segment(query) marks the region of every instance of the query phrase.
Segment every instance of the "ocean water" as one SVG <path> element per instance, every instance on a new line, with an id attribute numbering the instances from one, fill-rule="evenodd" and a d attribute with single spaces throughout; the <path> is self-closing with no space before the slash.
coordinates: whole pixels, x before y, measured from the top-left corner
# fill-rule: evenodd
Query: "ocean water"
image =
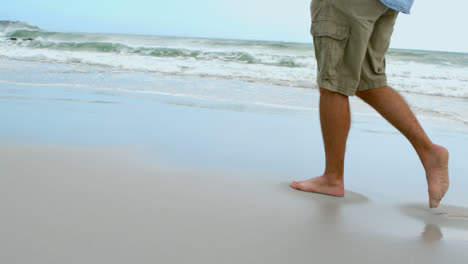
<path id="1" fill-rule="evenodd" d="M 312 43 L 297 43 L 262 41 L 171 37 L 162 36 L 84 33 L 51 32 L 22 22 L 0 21 L 0 63 L 2 67 L 0 74 L 0 84 L 11 84 L 26 83 L 40 87 L 42 85 L 57 85 L 109 90 L 116 90 L 138 93 L 150 93 L 176 97 L 192 98 L 228 104 L 237 103 L 268 106 L 280 109 L 305 110 L 313 108 L 311 102 L 304 99 L 304 94 L 311 90 L 316 90 L 316 67 L 313 47 Z M 451 121 L 468 126 L 468 54 L 443 52 L 393 49 L 389 51 L 387 58 L 387 72 L 390 84 L 407 98 L 415 111 L 422 115 Z M 79 74 L 90 71 L 101 74 L 106 73 L 114 82 L 85 78 Z M 165 76 L 161 79 L 176 79 L 180 81 L 178 87 L 161 84 L 160 79 L 158 85 L 151 81 L 156 76 Z M 132 83 L 122 78 L 115 77 L 114 73 L 120 73 L 120 77 L 131 74 L 146 78 L 146 82 L 132 78 Z M 207 85 L 190 86 L 190 78 L 196 78 Z M 36 65 L 35 70 L 26 70 L 28 64 Z M 62 65 L 59 70 L 52 65 Z M 50 72 L 54 73 L 53 79 Z"/>

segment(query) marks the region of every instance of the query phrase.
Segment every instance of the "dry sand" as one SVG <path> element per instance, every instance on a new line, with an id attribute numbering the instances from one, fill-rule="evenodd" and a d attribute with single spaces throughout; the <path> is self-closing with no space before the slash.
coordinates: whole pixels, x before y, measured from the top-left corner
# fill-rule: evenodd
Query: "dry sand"
<path id="1" fill-rule="evenodd" d="M 301 192 L 288 188 L 288 182 L 278 182 L 267 177 L 219 170 L 186 169 L 165 167 L 144 159 L 144 154 L 121 147 L 104 148 L 49 145 L 3 142 L 0 146 L 0 204 L 1 211 L 0 232 L 0 263 L 248 263 L 466 263 L 468 256 L 468 208 L 446 204 L 436 210 L 429 210 L 426 204 L 395 204 L 375 201 L 363 194 L 347 191 L 344 199 Z"/>

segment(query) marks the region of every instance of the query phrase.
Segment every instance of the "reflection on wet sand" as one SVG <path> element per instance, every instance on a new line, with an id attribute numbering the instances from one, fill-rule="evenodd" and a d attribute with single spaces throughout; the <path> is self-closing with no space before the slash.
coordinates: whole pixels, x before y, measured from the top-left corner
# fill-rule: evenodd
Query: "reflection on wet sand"
<path id="1" fill-rule="evenodd" d="M 422 240 L 426 242 L 434 242 L 442 240 L 444 238 L 450 240 L 464 240 L 468 241 L 468 208 L 450 205 L 442 205 L 436 209 L 430 209 L 421 204 L 409 204 L 400 207 L 401 211 L 406 215 L 410 217 L 415 218 L 424 222 L 425 226 L 424 230 L 421 234 Z M 456 229 L 456 232 L 452 232 L 452 229 Z"/>
<path id="2" fill-rule="evenodd" d="M 443 235 L 439 227 L 439 226 L 432 224 L 426 224 L 426 225 L 423 232 L 421 234 L 423 241 L 428 242 L 433 242 L 440 241 L 443 237 Z"/>
<path id="3" fill-rule="evenodd" d="M 339 229 L 340 221 L 346 221 L 347 217 L 346 216 L 340 217 L 340 210 L 345 206 L 350 205 L 365 204 L 369 202 L 369 199 L 365 196 L 361 194 L 347 190 L 345 190 L 345 197 L 335 197 L 326 195 L 316 194 L 312 194 L 312 199 L 318 202 L 318 209 L 320 213 L 322 226 L 331 229 Z M 340 234 L 337 234 L 337 238 L 339 238 Z"/>
<path id="4" fill-rule="evenodd" d="M 345 196 L 342 198 L 312 193 L 298 191 L 291 189 L 291 193 L 294 193 L 296 197 L 301 197 L 308 200 L 312 205 L 318 214 L 313 214 L 312 216 L 315 222 L 320 224 L 322 230 L 325 230 L 329 236 L 338 241 L 345 239 L 349 235 L 357 232 L 361 233 L 365 236 L 375 234 L 381 237 L 392 238 L 407 238 L 412 241 L 412 246 L 425 248 L 431 244 L 438 245 L 437 242 L 442 240 L 451 241 L 468 241 L 468 208 L 442 204 L 438 209 L 429 209 L 426 204 L 409 204 L 397 207 L 404 215 L 399 214 L 393 205 L 383 204 L 376 202 L 371 203 L 369 198 L 356 192 L 346 191 Z M 423 222 L 423 225 L 414 224 L 413 222 L 409 222 L 405 216 L 416 219 Z"/>

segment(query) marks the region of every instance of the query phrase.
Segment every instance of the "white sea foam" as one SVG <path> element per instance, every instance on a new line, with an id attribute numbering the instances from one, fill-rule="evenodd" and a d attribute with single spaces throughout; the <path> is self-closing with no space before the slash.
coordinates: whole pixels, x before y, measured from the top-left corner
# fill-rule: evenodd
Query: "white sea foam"
<path id="1" fill-rule="evenodd" d="M 140 36 L 65 33 L 55 34 L 32 31 L 37 35 L 34 41 L 12 41 L 5 39 L 0 40 L 0 56 L 11 59 L 92 65 L 132 71 L 145 71 L 176 75 L 186 75 L 223 78 L 308 88 L 315 87 L 316 69 L 312 45 L 306 44 L 224 40 L 196 39 Z M 468 97 L 468 62 L 462 61 L 446 62 L 452 57 L 443 58 L 444 54 L 426 52 L 422 55 L 408 51 L 403 57 L 400 52 L 390 52 L 387 61 L 387 71 L 390 83 L 397 89 L 404 92 L 456 97 Z M 21 31 L 20 37 L 26 37 L 27 32 Z M 432 60 L 423 57 L 431 54 Z"/>
<path id="2" fill-rule="evenodd" d="M 82 84 L 78 84 L 60 83 L 40 83 L 22 82 L 15 82 L 3 80 L 0 80 L 0 84 L 22 85 L 23 85 L 43 87 L 55 87 L 53 86 L 60 87 L 88 87 L 88 85 Z"/>
<path id="3" fill-rule="evenodd" d="M 207 90 L 190 88 L 174 91 L 174 86 L 167 89 L 162 87 L 132 88 L 113 87 L 108 89 L 120 90 L 127 92 L 148 93 L 201 100 L 208 100 L 219 102 L 242 102 L 278 108 L 301 109 L 308 109 L 307 103 L 299 100 L 301 95 L 285 96 L 281 90 L 275 90 L 275 95 L 262 93 L 258 87 L 271 84 L 285 87 L 308 88 L 316 88 L 316 65 L 313 44 L 238 40 L 230 40 L 149 36 L 48 32 L 26 24 L 0 23 L 0 58 L 36 62 L 56 63 L 78 67 L 91 67 L 104 69 L 108 72 L 117 71 L 140 73 L 158 73 L 168 76 L 178 76 L 213 77 L 219 80 L 230 80 L 243 81 L 254 85 L 242 86 L 246 91 L 230 87 L 229 91 L 220 88 Z M 387 72 L 389 83 L 396 89 L 405 93 L 420 113 L 427 113 L 438 102 L 437 97 L 455 98 L 460 101 L 454 106 L 438 106 L 438 115 L 463 122 L 468 122 L 468 109 L 464 106 L 468 97 L 468 54 L 402 50 L 390 50 L 387 59 Z M 91 85 L 78 79 L 72 86 Z M 34 41 L 23 41 L 31 36 Z M 8 38 L 18 38 L 13 42 Z"/>

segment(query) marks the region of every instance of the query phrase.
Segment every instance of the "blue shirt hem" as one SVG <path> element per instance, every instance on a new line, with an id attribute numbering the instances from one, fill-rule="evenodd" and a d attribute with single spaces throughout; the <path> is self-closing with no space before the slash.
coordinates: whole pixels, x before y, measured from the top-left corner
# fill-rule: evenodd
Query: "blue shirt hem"
<path id="1" fill-rule="evenodd" d="M 414 0 L 380 0 L 383 4 L 390 8 L 395 10 L 406 14 L 410 14 L 410 10 L 412 5 L 413 5 Z"/>

